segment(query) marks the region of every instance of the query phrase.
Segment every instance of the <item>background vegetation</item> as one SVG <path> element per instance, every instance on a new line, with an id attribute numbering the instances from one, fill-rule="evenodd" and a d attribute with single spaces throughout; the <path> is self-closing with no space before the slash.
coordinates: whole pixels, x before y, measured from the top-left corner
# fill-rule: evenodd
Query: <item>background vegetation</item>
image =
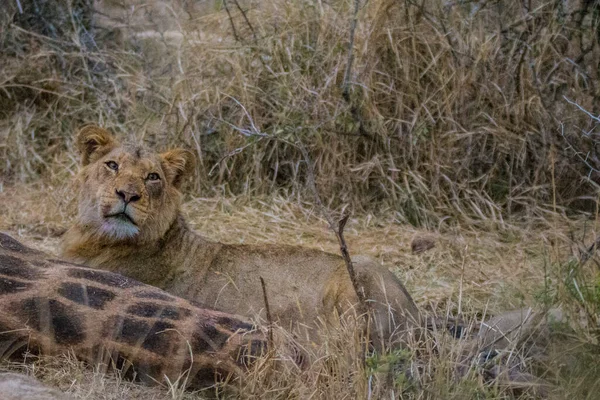
<path id="1" fill-rule="evenodd" d="M 596 141 L 598 122 L 569 102 L 575 102 L 596 116 L 600 111 L 600 10 L 595 1 L 505 1 L 372 0 L 360 3 L 353 31 L 354 2 L 288 1 L 218 2 L 201 13 L 180 12 L 177 45 L 161 45 L 161 40 L 126 39 L 125 29 L 95 29 L 91 0 L 21 0 L 3 18 L 0 39 L 3 61 L 0 73 L 0 174 L 6 182 L 24 182 L 74 169 L 73 132 L 83 122 L 97 122 L 125 135 L 134 135 L 158 146 L 186 145 L 195 149 L 200 160 L 194 190 L 257 195 L 278 192 L 292 196 L 301 194 L 307 176 L 303 156 L 292 143 L 301 143 L 309 150 L 323 197 L 338 205 L 370 210 L 392 207 L 402 220 L 415 225 L 432 224 L 447 216 L 501 221 L 526 211 L 536 216 L 545 209 L 596 210 L 599 163 Z"/>
<path id="2" fill-rule="evenodd" d="M 460 316 L 475 323 L 490 314 L 524 306 L 561 307 L 569 322 L 540 359 L 528 344 L 516 346 L 507 353 L 533 374 L 555 384 L 554 398 L 596 398 L 599 388 L 600 282 L 597 256 L 584 246 L 596 240 L 597 187 L 600 182 L 599 128 L 600 98 L 600 4 L 593 0 L 495 0 L 485 1 L 399 0 L 340 1 L 300 0 L 232 0 L 211 2 L 165 1 L 168 10 L 149 19 L 148 27 L 135 18 L 138 13 L 152 13 L 138 1 L 124 19 L 108 23 L 90 0 L 9 0 L 0 16 L 0 228 L 55 253 L 59 235 L 73 218 L 72 195 L 66 184 L 78 168 L 72 135 L 82 123 L 94 122 L 157 147 L 185 146 L 195 151 L 200 163 L 184 210 L 193 226 L 213 239 L 249 243 L 291 243 L 337 252 L 335 241 L 316 217 L 307 180 L 305 149 L 314 167 L 316 184 L 325 204 L 334 210 L 355 210 L 347 234 L 351 252 L 371 254 L 400 275 L 422 310 L 443 317 Z M 280 370 L 275 379 L 269 369 L 258 369 L 239 397 L 314 398 L 402 397 L 407 398 L 532 398 L 532 391 L 513 392 L 472 365 L 464 374 L 456 366 L 464 362 L 462 344 L 440 333 L 430 348 L 373 356 L 365 366 L 353 360 L 356 332 L 333 333 L 311 355 L 314 366 L 310 371 Z M 73 360 L 53 359 L 26 368 L 80 398 L 192 398 L 175 387 L 151 392 L 85 369 Z M 428 231 L 437 247 L 424 255 L 409 254 L 410 241 Z"/>

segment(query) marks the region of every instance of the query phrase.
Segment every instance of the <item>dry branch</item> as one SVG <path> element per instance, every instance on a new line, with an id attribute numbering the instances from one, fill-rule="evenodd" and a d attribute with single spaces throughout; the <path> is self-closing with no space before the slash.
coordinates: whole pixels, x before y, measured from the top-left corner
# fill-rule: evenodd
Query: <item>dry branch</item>
<path id="1" fill-rule="evenodd" d="M 353 17 L 351 22 L 350 35 L 348 46 L 348 50 L 347 63 L 343 81 L 342 86 L 342 92 L 343 98 L 348 102 L 350 98 L 349 93 L 349 86 L 350 76 L 352 71 L 352 67 L 354 59 L 354 52 L 353 50 L 355 38 L 355 33 L 358 21 L 358 14 L 360 7 L 360 0 L 354 0 L 354 8 Z"/>
<path id="2" fill-rule="evenodd" d="M 344 260 L 351 280 L 359 301 L 359 305 L 361 308 L 360 313 L 366 315 L 368 311 L 367 307 L 367 303 L 364 292 L 364 288 L 359 284 L 353 265 L 344 236 L 344 229 L 350 214 L 346 214 L 338 223 L 338 229 L 336 233 L 340 248 L 340 251 Z"/>
<path id="3" fill-rule="evenodd" d="M 228 16 L 228 20 L 229 20 L 234 38 L 237 42 L 241 42 L 240 37 L 237 32 L 236 26 L 229 8 L 227 0 L 223 0 L 223 4 L 225 9 Z"/>
<path id="4" fill-rule="evenodd" d="M 579 260 L 579 264 L 582 266 L 586 264 L 594 255 L 600 246 L 600 236 L 598 236 L 595 240 L 593 244 L 589 246 L 586 250 L 581 253 Z"/>
<path id="5" fill-rule="evenodd" d="M 234 38 L 238 42 L 243 42 L 243 39 L 238 32 L 230 9 L 227 0 L 223 0 L 223 5 L 227 14 Z M 250 30 L 255 44 L 258 38 L 255 30 L 247 15 L 247 11 L 243 9 L 237 0 L 232 0 L 244 20 L 244 21 Z"/>
<path id="6" fill-rule="evenodd" d="M 274 349 L 273 328 L 273 322 L 269 304 L 267 292 L 265 283 L 263 278 L 259 277 L 260 279 L 263 295 L 268 324 L 268 329 L 269 349 Z"/>
<path id="7" fill-rule="evenodd" d="M 233 0 L 236 6 L 242 15 L 247 25 L 251 31 L 253 36 L 254 41 L 256 42 L 257 38 L 256 32 L 253 26 L 247 16 L 247 12 L 241 7 L 238 1 L 239 0 Z"/>

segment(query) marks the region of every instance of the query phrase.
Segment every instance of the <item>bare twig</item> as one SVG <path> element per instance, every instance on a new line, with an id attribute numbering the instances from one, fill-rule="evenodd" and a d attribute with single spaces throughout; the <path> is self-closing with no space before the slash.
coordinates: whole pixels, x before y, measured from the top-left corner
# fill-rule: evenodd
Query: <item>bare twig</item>
<path id="1" fill-rule="evenodd" d="M 238 42 L 245 42 L 239 34 L 235 25 L 227 0 L 223 0 L 223 4 L 227 14 L 231 26 L 234 39 Z M 246 24 L 249 28 L 251 32 L 253 37 L 253 41 L 256 43 L 258 39 L 256 32 L 247 15 L 247 12 L 242 8 L 237 0 L 232 0 L 238 10 L 241 14 Z"/>
<path id="2" fill-rule="evenodd" d="M 269 305 L 266 287 L 263 277 L 259 277 L 260 279 L 262 289 L 263 293 L 263 297 L 266 311 L 268 324 L 268 329 L 269 349 L 273 349 L 274 342 L 273 337 L 273 323 Z"/>
<path id="3" fill-rule="evenodd" d="M 215 169 L 225 160 L 243 152 L 245 149 L 256 144 L 260 142 L 265 137 L 260 137 L 255 141 L 253 141 L 248 143 L 241 147 L 237 148 L 221 157 L 211 168 L 208 174 L 208 176 L 212 176 L 214 172 Z"/>
<path id="4" fill-rule="evenodd" d="M 338 229 L 336 233 L 340 247 L 340 251 L 343 257 L 355 291 L 357 295 L 361 309 L 361 313 L 368 317 L 367 312 L 367 302 L 365 296 L 363 287 L 359 285 L 355 270 L 352 262 L 344 236 L 343 232 L 346 224 L 350 214 L 346 214 L 341 219 L 338 224 Z"/>
<path id="5" fill-rule="evenodd" d="M 358 13 L 360 9 L 360 0 L 355 0 L 354 5 L 354 10 L 350 30 L 350 36 L 348 44 L 348 50 L 347 63 L 341 87 L 342 89 L 342 96 L 345 101 L 350 104 L 350 112 L 355 121 L 358 123 L 359 133 L 362 136 L 369 136 L 364 127 L 364 120 L 361 114 L 359 107 L 351 102 L 350 93 L 350 82 L 354 58 L 354 50 L 353 52 L 356 31 L 358 20 Z"/>
<path id="6" fill-rule="evenodd" d="M 239 0 L 233 0 L 236 6 L 242 15 L 245 21 L 252 33 L 254 41 L 256 42 L 257 40 L 257 36 L 254 28 L 250 22 L 248 18 L 245 10 L 243 10 L 238 1 Z"/>
<path id="7" fill-rule="evenodd" d="M 576 106 L 579 110 L 583 112 L 596 122 L 600 122 L 600 116 L 596 116 L 592 114 L 576 102 L 571 100 L 565 96 L 562 97 L 570 104 Z"/>
<path id="8" fill-rule="evenodd" d="M 223 0 L 223 4 L 228 16 L 229 21 L 231 25 L 232 31 L 234 38 L 237 42 L 241 41 L 234 23 L 233 18 L 230 12 L 227 0 Z"/>
<path id="9" fill-rule="evenodd" d="M 564 132 L 564 127 L 561 123 L 561 134 L 567 144 L 567 150 L 572 150 L 577 158 L 587 167 L 589 168 L 589 172 L 587 178 L 590 183 L 597 187 L 597 183 L 595 179 L 591 179 L 592 172 L 596 173 L 596 174 L 600 172 L 600 159 L 598 156 L 595 145 L 590 148 L 592 149 L 585 152 L 578 149 L 569 139 Z M 582 133 L 582 137 L 593 140 L 597 145 L 597 141 L 594 137 L 593 133 L 600 122 L 600 116 L 595 116 L 576 102 L 564 96 L 562 97 L 570 104 L 575 106 L 589 117 L 596 125 L 590 130 Z"/>
<path id="10" fill-rule="evenodd" d="M 568 145 L 564 150 L 572 150 L 577 158 L 587 167 L 589 168 L 588 181 L 593 182 L 589 179 L 592 172 L 600 172 L 600 161 L 597 156 L 594 155 L 589 152 L 585 153 L 579 151 L 566 135 L 564 131 L 564 126 L 561 122 L 561 135 L 567 144 Z M 592 162 L 596 165 L 591 165 L 590 162 Z"/>
<path id="11" fill-rule="evenodd" d="M 356 27 L 357 27 L 358 14 L 360 6 L 360 0 L 354 0 L 354 7 L 353 18 L 351 23 L 349 44 L 348 45 L 348 59 L 345 72 L 344 77 L 342 84 L 342 94 L 345 100 L 349 102 L 349 83 L 354 57 L 353 49 L 354 45 Z"/>
<path id="12" fill-rule="evenodd" d="M 579 261 L 580 266 L 582 266 L 588 262 L 594 255 L 596 251 L 600 248 L 600 236 L 598 236 L 595 240 L 593 244 L 588 247 L 580 256 Z"/>

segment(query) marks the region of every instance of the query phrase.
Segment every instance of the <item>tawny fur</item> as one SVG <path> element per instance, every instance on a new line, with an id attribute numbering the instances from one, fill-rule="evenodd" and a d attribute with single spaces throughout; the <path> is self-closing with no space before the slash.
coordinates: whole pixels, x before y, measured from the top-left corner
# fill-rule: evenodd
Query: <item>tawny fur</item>
<path id="1" fill-rule="evenodd" d="M 200 308 L 186 300 L 175 297 L 155 288 L 111 272 L 94 270 L 59 260 L 50 259 L 43 253 L 30 249 L 7 235 L 0 233 L 0 357 L 21 359 L 24 351 L 52 355 L 71 353 L 94 365 L 115 366 L 122 369 L 124 374 L 129 375 L 135 372 L 140 379 L 150 382 L 165 382 L 165 377 L 174 383 L 181 375 L 190 387 L 199 388 L 214 384 L 216 379 L 242 376 L 255 357 L 261 354 L 266 347 L 265 334 L 244 319 L 225 313 Z"/>
<path id="2" fill-rule="evenodd" d="M 62 247 L 64 257 L 87 265 L 120 273 L 187 299 L 227 312 L 253 317 L 259 314 L 264 318 L 264 301 L 259 277 L 265 279 L 272 316 L 279 324 L 314 340 L 314 327 L 319 319 L 335 324 L 341 315 L 353 312 L 357 299 L 344 263 L 340 256 L 308 248 L 278 245 L 234 245 L 210 241 L 190 230 L 179 212 L 181 197 L 180 184 L 194 170 L 194 157 L 189 151 L 178 149 L 159 154 L 140 146 L 128 144 L 120 145 L 110 132 L 95 126 L 87 126 L 80 131 L 76 140 L 82 159 L 82 168 L 77 178 L 79 193 L 79 214 L 76 222 L 64 236 Z M 393 341 L 407 341 L 420 325 L 417 307 L 399 280 L 384 267 L 366 256 L 353 259 L 359 282 L 374 313 L 374 325 L 370 327 L 374 344 L 387 346 Z M 124 210 L 126 214 L 114 218 L 111 214 Z"/>

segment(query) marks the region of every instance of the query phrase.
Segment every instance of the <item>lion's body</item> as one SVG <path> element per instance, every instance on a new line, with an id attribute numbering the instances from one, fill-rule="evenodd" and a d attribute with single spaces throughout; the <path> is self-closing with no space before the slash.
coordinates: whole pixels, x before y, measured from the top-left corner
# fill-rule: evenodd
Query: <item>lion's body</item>
<path id="1" fill-rule="evenodd" d="M 148 151 L 129 147 L 117 147 L 111 135 L 102 139 L 101 144 L 93 143 L 91 153 L 85 153 L 90 146 L 86 140 L 90 135 L 109 134 L 99 128 L 91 133 L 83 130 L 79 137 L 84 159 L 90 160 L 80 173 L 80 204 L 78 222 L 64 235 L 63 256 L 74 261 L 120 273 L 180 296 L 224 311 L 252 317 L 264 311 L 265 303 L 260 278 L 265 280 L 268 300 L 274 320 L 286 327 L 296 328 L 300 326 L 313 327 L 318 318 L 331 323 L 356 305 L 357 298 L 343 260 L 340 256 L 302 247 L 265 245 L 261 246 L 235 245 L 212 242 L 192 232 L 179 214 L 180 195 L 177 189 L 178 175 L 172 185 L 169 181 L 169 158 L 178 160 L 177 171 L 186 169 L 184 157 L 169 152 L 165 155 L 151 155 L 151 160 L 161 160 L 149 168 L 139 166 L 148 161 L 142 156 Z M 357 257 L 354 261 L 359 283 L 374 311 L 376 326 L 373 330 L 377 339 L 386 341 L 391 338 L 405 340 L 408 329 L 418 325 L 419 311 L 399 280 L 384 267 L 366 257 Z M 108 211 L 118 207 L 127 213 L 139 234 L 123 237 L 119 234 L 129 232 L 121 218 L 107 232 L 106 221 L 114 222 Z M 143 187 L 143 178 L 152 168 L 168 178 L 162 181 L 162 194 L 147 182 Z M 142 212 L 128 210 L 129 205 L 121 193 L 130 193 L 139 203 Z M 112 160 L 123 167 L 117 172 L 106 171 L 113 168 Z M 104 142 L 109 147 L 100 154 L 95 154 Z M 136 215 L 143 215 L 143 223 L 137 223 Z"/>

